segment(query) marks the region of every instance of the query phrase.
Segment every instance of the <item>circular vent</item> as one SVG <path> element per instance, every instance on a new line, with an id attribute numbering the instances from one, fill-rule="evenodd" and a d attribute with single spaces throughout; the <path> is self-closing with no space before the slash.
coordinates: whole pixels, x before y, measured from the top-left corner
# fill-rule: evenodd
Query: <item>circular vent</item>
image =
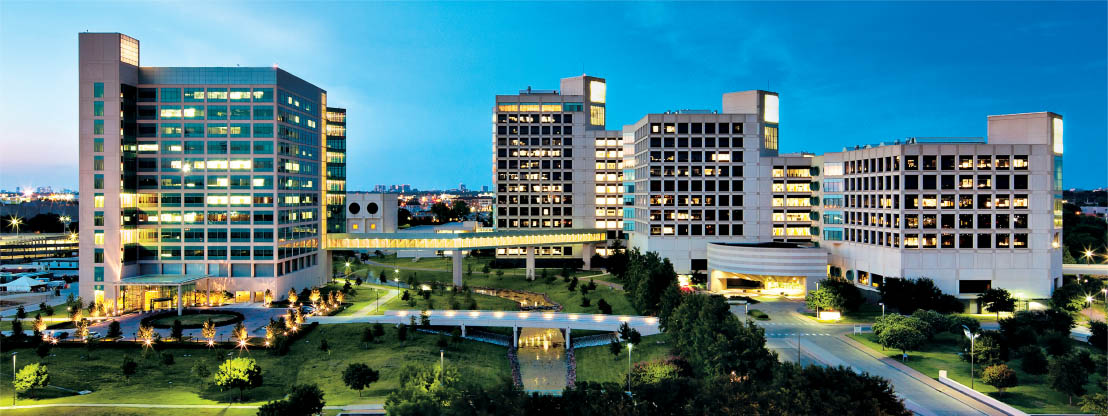
<path id="1" fill-rule="evenodd" d="M 371 215 L 375 214 L 378 212 L 379 208 L 377 204 L 373 202 L 370 202 L 366 207 L 366 212 Z"/>
<path id="2" fill-rule="evenodd" d="M 359 204 L 355 202 L 356 203 L 351 203 L 348 208 L 349 212 L 353 215 L 355 215 L 359 213 L 361 209 L 360 205 Z"/>

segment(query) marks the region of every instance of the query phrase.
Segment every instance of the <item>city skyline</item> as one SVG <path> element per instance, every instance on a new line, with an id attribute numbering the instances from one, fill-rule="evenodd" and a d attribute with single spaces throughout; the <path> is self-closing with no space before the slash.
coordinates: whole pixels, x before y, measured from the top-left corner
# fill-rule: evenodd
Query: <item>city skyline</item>
<path id="1" fill-rule="evenodd" d="M 872 5 L 866 9 L 831 3 L 788 11 L 791 20 L 767 23 L 784 5 L 731 4 L 678 9 L 663 4 L 635 5 L 424 5 L 374 4 L 350 9 L 337 2 L 310 7 L 292 4 L 277 11 L 255 10 L 239 5 L 217 6 L 220 18 L 196 22 L 191 11 L 175 3 L 138 5 L 117 12 L 80 4 L 48 28 L 25 26 L 50 12 L 50 4 L 8 3 L 2 16 L 0 83 L 7 93 L 0 122 L 10 127 L 0 143 L 7 151 L 0 155 L 0 188 L 33 187 L 77 188 L 76 149 L 68 145 L 76 135 L 76 108 L 68 103 L 55 112 L 37 111 L 48 101 L 75 102 L 75 30 L 125 32 L 140 38 L 149 53 L 142 56 L 143 66 L 210 65 L 277 66 L 312 79 L 322 79 L 333 100 L 348 106 L 351 159 L 375 161 L 348 166 L 348 188 L 367 191 L 377 184 L 408 183 L 417 188 L 449 188 L 462 181 L 477 189 L 491 183 L 491 162 L 487 154 L 488 116 L 494 104 L 488 93 L 511 94 L 517 89 L 556 89 L 548 80 L 587 73 L 608 79 L 608 129 L 620 129 L 644 113 L 690 108 L 718 110 L 718 92 L 762 88 L 781 93 L 782 151 L 838 152 L 844 144 L 867 144 L 919 136 L 986 136 L 984 115 L 1052 110 L 1066 118 L 1067 161 L 1063 178 L 1065 188 L 1103 188 L 1107 170 L 1100 161 L 1106 153 L 1104 27 L 1095 23 L 1105 4 L 1018 5 Z M 536 22 L 566 20 L 559 30 L 571 34 L 593 26 L 586 21 L 560 18 L 583 11 L 610 18 L 619 31 L 597 28 L 589 35 L 559 37 L 564 43 L 545 48 L 551 38 L 530 29 Z M 198 35 L 182 37 L 131 22 L 138 15 L 193 25 Z M 929 27 L 911 20 L 947 19 L 946 30 L 920 37 Z M 724 27 L 721 15 L 747 15 L 739 31 Z M 301 32 L 276 31 L 264 23 L 267 19 L 281 25 L 301 24 Z M 435 30 L 417 30 L 404 27 L 415 18 L 428 21 Z M 638 65 L 647 50 L 656 52 L 660 65 Z M 317 15 L 334 19 L 330 25 L 291 18 Z M 681 21 L 702 21 L 695 30 L 671 26 Z M 326 59 L 303 51 L 325 44 Z M 639 44 L 643 47 L 612 51 L 607 44 Z M 230 32 L 234 41 L 212 41 Z M 495 33 L 523 33 L 508 39 Z M 424 172 L 416 178 L 411 173 L 416 166 Z M 1049 46 L 1055 57 L 1042 58 Z M 30 59 L 39 65 L 16 66 Z M 1037 24 L 1021 24 L 1033 15 Z"/>

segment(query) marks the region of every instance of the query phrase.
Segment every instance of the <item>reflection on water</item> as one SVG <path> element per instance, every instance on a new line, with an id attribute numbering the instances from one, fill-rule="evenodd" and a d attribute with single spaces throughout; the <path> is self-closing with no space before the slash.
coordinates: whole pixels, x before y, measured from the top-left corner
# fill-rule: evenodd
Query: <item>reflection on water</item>
<path id="1" fill-rule="evenodd" d="M 482 288 L 475 288 L 474 293 L 499 297 L 511 300 L 520 303 L 520 310 L 560 310 L 559 305 L 549 301 L 544 294 L 517 290 Z"/>
<path id="2" fill-rule="evenodd" d="M 519 343 L 518 356 L 521 377 L 525 390 L 547 390 L 562 391 L 566 386 L 566 379 L 567 373 L 565 357 L 565 342 L 562 333 L 556 329 L 522 328 Z"/>

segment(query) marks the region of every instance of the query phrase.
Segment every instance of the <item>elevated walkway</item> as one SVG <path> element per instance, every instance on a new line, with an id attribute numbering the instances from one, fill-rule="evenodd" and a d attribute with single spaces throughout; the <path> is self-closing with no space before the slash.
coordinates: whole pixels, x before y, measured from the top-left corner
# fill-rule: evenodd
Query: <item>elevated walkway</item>
<path id="1" fill-rule="evenodd" d="M 519 230 L 486 232 L 432 233 L 403 232 L 391 233 L 346 233 L 326 234 L 323 240 L 323 248 L 327 250 L 450 250 L 452 254 L 452 279 L 455 286 L 462 286 L 462 267 L 463 251 L 507 247 L 525 247 L 526 255 L 526 277 L 533 281 L 535 277 L 535 247 L 539 246 L 577 244 L 583 244 L 582 257 L 585 270 L 589 270 L 594 244 L 607 242 L 607 234 L 605 230 L 597 229 L 561 229 L 559 230 Z"/>

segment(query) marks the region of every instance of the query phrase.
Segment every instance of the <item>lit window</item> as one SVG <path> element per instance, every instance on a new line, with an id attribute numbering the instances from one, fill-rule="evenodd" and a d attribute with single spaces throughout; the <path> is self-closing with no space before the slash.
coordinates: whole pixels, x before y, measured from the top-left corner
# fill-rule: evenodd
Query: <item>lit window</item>
<path id="1" fill-rule="evenodd" d="M 776 95 L 766 94 L 764 97 L 764 122 L 769 123 L 779 123 L 779 97 Z"/>
<path id="2" fill-rule="evenodd" d="M 605 124 L 605 108 L 600 106 L 590 106 L 590 124 L 593 125 L 601 126 Z"/>
<path id="3" fill-rule="evenodd" d="M 606 84 L 602 81 L 598 81 L 594 80 L 590 82 L 589 86 L 590 92 L 590 101 L 594 103 L 605 103 L 606 97 Z"/>
<path id="4" fill-rule="evenodd" d="M 1053 149 L 1054 153 L 1059 154 L 1063 154 L 1063 120 L 1060 118 L 1053 118 Z"/>

